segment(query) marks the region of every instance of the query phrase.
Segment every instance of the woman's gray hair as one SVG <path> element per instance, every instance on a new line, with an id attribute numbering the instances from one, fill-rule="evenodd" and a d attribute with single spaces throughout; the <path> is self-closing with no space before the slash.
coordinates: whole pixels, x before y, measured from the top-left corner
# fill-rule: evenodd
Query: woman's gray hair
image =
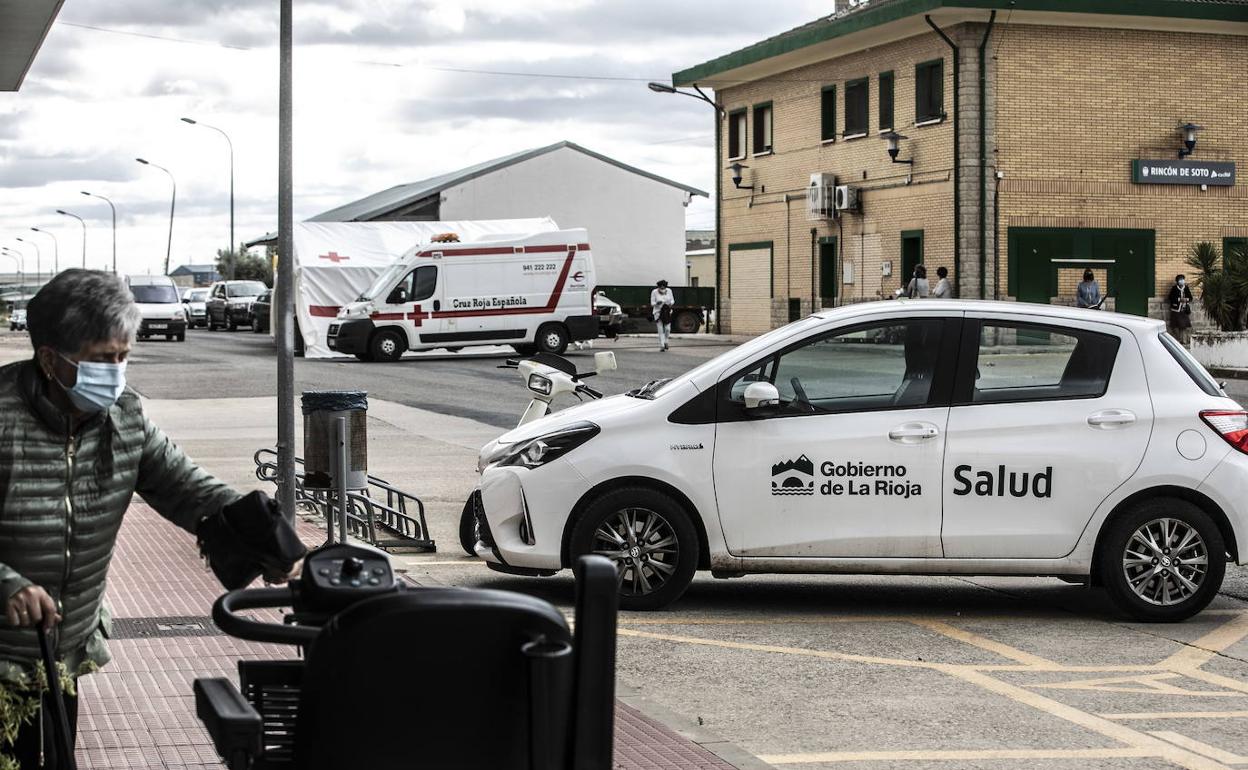
<path id="1" fill-rule="evenodd" d="M 69 269 L 59 273 L 39 290 L 29 302 L 27 309 L 27 324 L 35 350 L 45 345 L 70 356 L 90 343 L 117 340 L 133 341 L 141 321 L 141 314 L 128 287 L 120 277 L 107 272 L 77 269 Z"/>

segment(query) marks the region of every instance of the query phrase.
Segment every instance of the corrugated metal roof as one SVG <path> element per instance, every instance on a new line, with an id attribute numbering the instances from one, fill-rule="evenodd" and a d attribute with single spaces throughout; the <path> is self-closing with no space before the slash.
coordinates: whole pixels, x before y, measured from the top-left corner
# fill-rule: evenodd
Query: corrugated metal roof
<path id="1" fill-rule="evenodd" d="M 401 208 L 408 206 L 451 187 L 541 155 L 565 148 L 571 149 L 636 174 L 686 191 L 694 195 L 709 197 L 706 192 L 687 186 L 628 165 L 587 149 L 568 140 L 544 147 L 520 152 L 474 165 L 452 172 L 413 183 L 398 185 L 309 218 L 309 222 L 369 221 Z"/>

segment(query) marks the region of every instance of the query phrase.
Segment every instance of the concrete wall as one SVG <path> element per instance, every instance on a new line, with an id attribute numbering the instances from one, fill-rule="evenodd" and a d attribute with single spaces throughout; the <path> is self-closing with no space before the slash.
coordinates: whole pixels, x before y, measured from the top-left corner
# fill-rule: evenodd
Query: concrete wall
<path id="1" fill-rule="evenodd" d="M 1000 189 L 1001 294 L 1006 293 L 1007 270 L 1006 235 L 1009 227 L 1139 228 L 1156 230 L 1156 294 L 1163 297 L 1175 274 L 1192 272 L 1184 261 L 1188 248 L 1199 240 L 1220 244 L 1225 237 L 1248 236 L 1248 108 L 1244 99 L 1248 73 L 1248 38 L 1241 36 L 1171 32 L 1015 25 L 998 25 L 992 45 L 996 57 L 995 110 L 998 150 L 996 165 L 1004 174 Z M 1203 125 L 1192 159 L 1236 161 L 1238 182 L 1233 188 L 1132 184 L 1131 160 L 1176 158 L 1181 142 L 1175 127 L 1187 121 Z"/>
<path id="2" fill-rule="evenodd" d="M 441 207 L 442 220 L 513 218 L 551 216 L 562 228 L 587 227 L 595 259 L 598 284 L 651 284 L 663 277 L 675 286 L 683 283 L 685 274 L 685 191 L 628 171 L 569 148 L 558 149 L 445 190 Z"/>

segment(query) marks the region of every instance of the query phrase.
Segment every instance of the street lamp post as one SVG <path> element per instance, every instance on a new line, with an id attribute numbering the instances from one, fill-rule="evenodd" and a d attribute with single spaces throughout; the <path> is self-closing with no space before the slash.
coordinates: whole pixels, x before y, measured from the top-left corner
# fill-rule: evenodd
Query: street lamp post
<path id="1" fill-rule="evenodd" d="M 693 85 L 696 94 L 680 90 L 664 83 L 650 82 L 647 88 L 656 93 L 684 95 L 705 102 L 715 110 L 716 117 L 715 130 L 715 205 L 715 272 L 716 276 L 715 299 L 716 332 L 719 332 L 722 321 L 721 302 L 723 284 L 721 273 L 721 231 L 722 174 L 719 166 L 721 151 L 720 124 L 726 113 L 723 107 L 705 94 L 699 86 Z"/>
<path id="2" fill-rule="evenodd" d="M 20 285 L 24 283 L 24 260 L 21 254 L 6 247 L 0 249 L 0 255 L 15 259 L 18 269 L 19 292 L 20 290 Z"/>
<path id="3" fill-rule="evenodd" d="M 105 196 L 85 191 L 81 191 L 83 195 L 104 200 L 110 207 L 112 214 L 112 270 L 115 275 L 117 272 L 116 245 L 116 229 L 117 225 L 116 218 L 116 210 L 115 206 L 111 200 Z"/>
<path id="4" fill-rule="evenodd" d="M 82 268 L 86 270 L 86 253 L 87 237 L 85 221 L 80 216 L 64 210 L 58 209 L 56 213 L 77 219 L 82 226 L 83 237 L 82 242 Z"/>
<path id="5" fill-rule="evenodd" d="M 166 259 L 165 261 L 164 274 L 168 275 L 170 265 L 172 234 L 173 230 L 174 214 L 176 202 L 176 181 L 173 175 L 168 169 L 151 162 L 142 158 L 136 158 L 137 162 L 157 168 L 165 172 L 171 180 L 172 188 L 169 230 Z"/>
<path id="6" fill-rule="evenodd" d="M 37 269 L 36 276 L 36 283 L 38 283 L 42 276 L 41 265 L 41 251 L 35 242 L 26 240 L 18 236 L 15 240 L 24 244 L 28 244 L 34 247 L 36 251 L 36 265 Z"/>
<path id="7" fill-rule="evenodd" d="M 52 238 L 54 246 L 54 275 L 59 273 L 59 245 L 54 234 L 36 227 L 31 227 L 31 230 L 48 236 Z"/>
<path id="8" fill-rule="evenodd" d="M 227 133 L 221 129 L 184 116 L 181 121 L 191 125 L 199 125 L 216 131 L 224 137 L 228 145 L 230 162 L 230 235 L 227 252 L 226 279 L 233 280 L 235 261 L 234 257 L 235 235 L 234 223 L 235 219 L 234 213 L 235 209 L 234 198 L 234 155 L 232 141 Z"/>

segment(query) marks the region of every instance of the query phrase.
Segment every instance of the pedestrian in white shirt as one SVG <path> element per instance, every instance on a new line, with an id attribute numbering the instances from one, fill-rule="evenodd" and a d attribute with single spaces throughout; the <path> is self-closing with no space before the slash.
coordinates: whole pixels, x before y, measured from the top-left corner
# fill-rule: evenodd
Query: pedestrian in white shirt
<path id="1" fill-rule="evenodd" d="M 652 307 L 652 316 L 656 323 L 660 352 L 668 350 L 672 312 L 672 308 L 674 304 L 674 296 L 668 287 L 667 280 L 659 280 L 651 294 L 650 303 Z"/>
<path id="2" fill-rule="evenodd" d="M 948 299 L 952 298 L 952 290 L 951 285 L 948 279 L 948 271 L 946 267 L 942 266 L 937 268 L 936 274 L 939 279 L 937 284 L 931 293 L 931 298 Z"/>

